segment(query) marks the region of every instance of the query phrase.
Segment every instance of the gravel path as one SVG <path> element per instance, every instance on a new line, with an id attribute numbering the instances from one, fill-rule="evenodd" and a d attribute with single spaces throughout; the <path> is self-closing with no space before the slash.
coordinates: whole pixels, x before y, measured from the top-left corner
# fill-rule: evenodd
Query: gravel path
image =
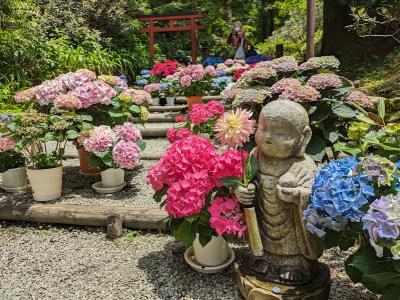
<path id="1" fill-rule="evenodd" d="M 128 231 L 123 237 L 115 241 L 106 240 L 101 229 L 84 230 L 76 228 L 54 227 L 49 226 L 36 228 L 7 225 L 0 226 L 0 265 L 0 299 L 39 299 L 43 300 L 52 299 L 131 299 L 135 300 L 148 299 L 154 300 L 161 299 L 205 299 L 226 299 L 232 300 L 241 299 L 234 280 L 234 272 L 232 267 L 220 274 L 210 275 L 202 275 L 190 269 L 183 259 L 184 248 L 171 237 L 163 234 Z M 343 258 L 334 251 L 328 251 L 322 259 L 331 266 L 334 275 L 330 300 L 355 300 L 378 299 L 359 287 L 352 284 L 345 274 L 342 266 Z M 232 245 L 240 262 L 248 251 L 245 247 L 238 245 Z"/>
<path id="2" fill-rule="evenodd" d="M 54 203 L 66 204 L 95 205 L 103 205 L 129 207 L 144 208 L 157 208 L 158 205 L 152 198 L 154 192 L 146 183 L 147 169 L 156 164 L 158 161 L 152 161 L 142 160 L 141 163 L 133 172 L 126 174 L 126 180 L 129 184 L 120 192 L 108 195 L 96 193 L 92 188 L 92 184 L 101 180 L 99 175 L 93 177 L 89 177 L 79 174 L 79 159 L 69 159 L 64 161 L 64 175 L 63 182 L 64 192 L 62 197 L 54 201 Z M 32 196 L 30 191 L 20 194 L 8 194 L 0 191 L 0 201 L 21 202 L 33 202 Z"/>

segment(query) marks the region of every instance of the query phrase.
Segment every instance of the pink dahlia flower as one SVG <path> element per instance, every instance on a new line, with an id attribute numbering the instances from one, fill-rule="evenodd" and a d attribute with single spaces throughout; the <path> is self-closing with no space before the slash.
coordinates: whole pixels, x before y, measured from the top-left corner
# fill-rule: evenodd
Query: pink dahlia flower
<path id="1" fill-rule="evenodd" d="M 169 215 L 175 218 L 179 218 L 188 217 L 200 213 L 205 204 L 205 197 L 211 190 L 213 186 L 207 172 L 203 170 L 189 174 L 186 178 L 173 183 L 169 188 L 167 192 L 167 200 L 165 208 Z"/>
<path id="2" fill-rule="evenodd" d="M 280 95 L 279 99 L 282 100 L 289 100 L 301 103 L 308 102 L 313 102 L 318 101 L 318 100 L 321 96 L 320 92 L 314 88 L 308 85 L 304 85 L 300 86 L 293 86 L 287 89 Z"/>
<path id="3" fill-rule="evenodd" d="M 339 88 L 343 85 L 340 76 L 339 76 L 335 74 L 318 74 L 311 76 L 309 80 L 308 79 L 307 84 L 313 87 L 318 90 L 321 90 L 329 88 Z"/>
<path id="4" fill-rule="evenodd" d="M 105 125 L 102 125 L 97 127 L 90 131 L 90 137 L 83 142 L 84 147 L 86 151 L 91 152 L 97 154 L 101 152 L 109 150 L 115 142 L 117 137 L 116 133 L 110 127 Z"/>
<path id="5" fill-rule="evenodd" d="M 344 100 L 353 102 L 363 107 L 368 108 L 373 108 L 375 105 L 374 101 L 369 96 L 362 92 L 358 91 L 353 91 L 344 98 L 346 99 Z"/>
<path id="6" fill-rule="evenodd" d="M 181 86 L 184 87 L 189 87 L 192 83 L 192 77 L 189 75 L 185 75 L 181 77 L 180 82 Z"/>
<path id="7" fill-rule="evenodd" d="M 173 128 L 169 128 L 167 131 L 167 138 L 168 140 L 171 144 L 175 142 L 183 139 L 193 134 L 192 133 L 188 128 L 177 129 Z"/>
<path id="8" fill-rule="evenodd" d="M 232 112 L 227 112 L 217 121 L 215 129 L 215 135 L 216 137 L 222 145 L 226 145 L 233 148 L 238 146 L 241 147 L 250 140 L 250 136 L 255 132 L 256 121 L 252 119 L 252 112 L 247 110 L 237 109 Z"/>
<path id="9" fill-rule="evenodd" d="M 54 101 L 54 103 L 55 107 L 62 108 L 72 111 L 82 108 L 82 106 L 81 101 L 77 97 L 70 93 L 66 94 L 63 94 L 58 96 Z"/>
<path id="10" fill-rule="evenodd" d="M 135 142 L 142 139 L 141 133 L 139 129 L 133 124 L 128 122 L 125 122 L 123 125 L 118 128 L 118 133 L 120 138 L 127 142 Z"/>
<path id="11" fill-rule="evenodd" d="M 32 101 L 35 97 L 35 93 L 36 87 L 31 87 L 33 88 L 30 88 L 17 92 L 14 98 L 15 102 L 18 103 L 26 103 Z"/>
<path id="12" fill-rule="evenodd" d="M 16 144 L 11 138 L 7 137 L 0 137 L 0 151 L 4 151 L 2 152 L 8 151 L 14 149 Z"/>
<path id="13" fill-rule="evenodd" d="M 280 94 L 289 88 L 295 86 L 299 86 L 303 85 L 301 83 L 298 79 L 292 78 L 284 78 L 275 83 L 270 89 L 270 91 L 274 94 Z"/>
<path id="14" fill-rule="evenodd" d="M 214 199 L 211 205 L 208 209 L 208 211 L 211 215 L 210 222 L 211 227 L 214 228 L 219 236 L 224 234 L 233 235 L 237 235 L 239 238 L 242 237 L 247 228 L 244 224 L 243 215 L 240 209 L 238 202 L 235 197 L 229 198 L 223 198 L 219 197 Z"/>
<path id="15" fill-rule="evenodd" d="M 134 142 L 121 140 L 117 143 L 113 149 L 113 159 L 114 163 L 118 165 L 120 168 L 129 169 L 133 169 L 139 164 L 140 154 L 140 148 Z"/>

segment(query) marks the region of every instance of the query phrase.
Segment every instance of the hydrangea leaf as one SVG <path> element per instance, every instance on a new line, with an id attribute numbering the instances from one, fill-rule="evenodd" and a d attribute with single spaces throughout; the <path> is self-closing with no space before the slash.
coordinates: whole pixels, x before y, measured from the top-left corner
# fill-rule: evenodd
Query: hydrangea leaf
<path id="1" fill-rule="evenodd" d="M 380 300 L 400 300 L 400 284 L 396 284 L 398 285 L 390 285 L 385 288 L 382 292 L 382 294 L 380 298 Z"/>
<path id="2" fill-rule="evenodd" d="M 337 116 L 345 118 L 352 118 L 356 117 L 357 113 L 357 112 L 348 106 L 342 103 L 334 103 L 332 106 L 332 110 Z"/>
<path id="3" fill-rule="evenodd" d="M 326 143 L 325 139 L 318 134 L 313 134 L 312 139 L 307 147 L 306 152 L 314 161 L 321 162 L 326 154 L 325 147 L 326 149 Z"/>
<path id="4" fill-rule="evenodd" d="M 197 229 L 197 224 L 195 224 L 191 223 L 186 220 L 184 220 L 177 228 L 172 231 L 173 235 L 175 239 L 181 242 L 187 247 L 188 247 L 193 244 L 194 239 L 195 240 Z"/>

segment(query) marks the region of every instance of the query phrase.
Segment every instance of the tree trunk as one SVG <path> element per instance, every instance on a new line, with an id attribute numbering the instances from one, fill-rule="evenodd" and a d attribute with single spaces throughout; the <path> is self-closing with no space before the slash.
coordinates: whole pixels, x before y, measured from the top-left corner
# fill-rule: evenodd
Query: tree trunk
<path id="1" fill-rule="evenodd" d="M 260 31 L 260 35 L 259 36 L 260 41 L 263 41 L 271 35 L 275 28 L 274 27 L 274 21 L 275 11 L 272 9 L 268 9 L 266 8 L 268 4 L 271 4 L 275 1 L 269 0 L 262 0 L 261 2 L 261 6 L 258 8 L 259 12 Z"/>

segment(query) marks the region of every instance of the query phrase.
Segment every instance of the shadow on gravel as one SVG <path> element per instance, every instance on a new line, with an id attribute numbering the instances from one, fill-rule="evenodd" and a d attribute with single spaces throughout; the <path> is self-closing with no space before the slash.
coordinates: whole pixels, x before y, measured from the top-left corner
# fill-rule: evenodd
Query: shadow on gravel
<path id="1" fill-rule="evenodd" d="M 233 269 L 233 265 L 221 273 L 215 274 L 204 274 L 198 273 L 190 268 L 186 263 L 184 259 L 184 254 L 185 248 L 178 242 L 169 242 L 163 250 L 153 252 L 139 259 L 137 266 L 147 274 L 148 281 L 152 283 L 154 292 L 162 299 L 181 299 L 187 297 L 191 299 L 241 299 L 234 277 L 235 273 Z M 248 250 L 242 247 L 234 249 L 239 262 Z"/>

